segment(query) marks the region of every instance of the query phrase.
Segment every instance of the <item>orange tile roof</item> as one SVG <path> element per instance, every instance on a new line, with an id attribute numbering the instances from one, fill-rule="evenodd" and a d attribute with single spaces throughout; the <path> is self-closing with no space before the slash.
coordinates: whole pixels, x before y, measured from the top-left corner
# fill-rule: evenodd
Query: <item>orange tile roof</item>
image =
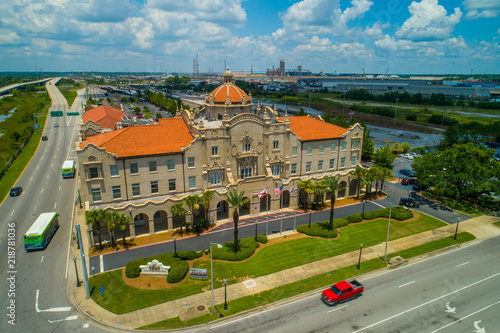
<path id="1" fill-rule="evenodd" d="M 84 124 L 89 121 L 94 121 L 92 122 L 97 123 L 103 128 L 115 129 L 116 123 L 121 122 L 121 118 L 127 115 L 120 110 L 113 107 L 103 105 L 89 110 L 83 114 L 83 122 Z"/>
<path id="2" fill-rule="evenodd" d="M 159 120 L 159 124 L 151 125 L 144 125 L 132 126 L 117 130 L 89 137 L 79 146 L 82 150 L 89 142 L 101 148 L 105 148 L 108 153 L 116 153 L 119 158 L 152 155 L 181 152 L 181 148 L 186 147 L 192 142 L 194 138 L 189 132 L 188 128 L 182 118 L 166 118 Z"/>
<path id="3" fill-rule="evenodd" d="M 233 85 L 224 84 L 215 89 L 210 95 L 210 97 L 214 97 L 214 101 L 220 103 L 225 103 L 229 90 L 229 96 L 231 103 L 242 103 L 244 98 L 249 103 L 250 99 L 246 93 L 241 89 L 237 86 Z"/>
<path id="4" fill-rule="evenodd" d="M 348 133 L 348 130 L 339 126 L 334 125 L 312 117 L 308 116 L 293 116 L 288 118 L 290 122 L 290 127 L 292 131 L 300 138 L 304 141 L 310 141 L 330 139 L 337 139 L 342 138 L 342 134 Z M 284 120 L 284 117 L 279 117 L 280 122 Z"/>

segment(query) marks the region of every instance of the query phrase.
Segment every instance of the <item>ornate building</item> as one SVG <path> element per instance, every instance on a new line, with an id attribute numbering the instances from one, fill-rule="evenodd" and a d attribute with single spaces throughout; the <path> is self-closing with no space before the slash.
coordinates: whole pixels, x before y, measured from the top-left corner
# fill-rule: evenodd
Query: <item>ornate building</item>
<path id="1" fill-rule="evenodd" d="M 177 221 L 170 216 L 170 208 L 191 193 L 197 195 L 208 189 L 216 194 L 209 206 L 208 214 L 210 223 L 232 217 L 232 211 L 222 195 L 230 188 L 234 188 L 239 192 L 244 191 L 250 202 L 240 209 L 240 215 L 255 215 L 267 210 L 274 211 L 288 207 L 297 208 L 300 192 L 289 193 L 289 189 L 301 180 L 308 179 L 318 180 L 328 176 L 340 174 L 344 190 L 336 194 L 338 198 L 354 195 L 358 185 L 349 173 L 360 163 L 363 131 L 359 123 L 346 129 L 325 122 L 319 117 L 302 116 L 292 117 L 285 115 L 280 117 L 275 109 L 259 106 L 253 111 L 252 97 L 232 83 L 232 74 L 228 69 L 224 74 L 224 84 L 206 96 L 204 107 L 199 113 L 192 113 L 185 110 L 178 112 L 175 118 L 160 119 L 159 124 L 129 127 L 93 136 L 79 143 L 77 152 L 79 172 L 80 189 L 87 210 L 102 208 L 130 215 L 134 223 L 130 226 L 130 236 L 177 228 L 182 221 Z M 204 206 L 198 211 L 186 218 L 203 218 Z M 283 184 L 282 198 L 275 196 L 273 190 Z M 267 188 L 269 194 L 260 199 L 258 193 Z"/>

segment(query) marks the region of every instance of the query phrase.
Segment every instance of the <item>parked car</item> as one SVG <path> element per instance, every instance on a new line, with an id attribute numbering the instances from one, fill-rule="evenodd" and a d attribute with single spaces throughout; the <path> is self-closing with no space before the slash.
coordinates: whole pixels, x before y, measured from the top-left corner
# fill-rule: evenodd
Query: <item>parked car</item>
<path id="1" fill-rule="evenodd" d="M 406 154 L 401 154 L 400 157 L 409 159 L 413 159 L 415 157 L 410 153 L 404 153 Z"/>
<path id="2" fill-rule="evenodd" d="M 413 199 L 409 198 L 400 198 L 399 205 L 403 205 L 407 207 L 412 207 L 419 208 L 419 203 Z"/>
<path id="3" fill-rule="evenodd" d="M 55 122 L 54 127 L 58 127 L 59 126 L 57 122 L 56 124 Z"/>
<path id="4" fill-rule="evenodd" d="M 401 174 L 405 176 L 412 177 L 416 176 L 415 175 L 415 172 L 411 170 L 407 169 L 400 169 L 399 172 Z"/>
<path id="5" fill-rule="evenodd" d="M 401 182 L 402 185 L 411 185 L 416 183 L 416 179 L 412 178 L 410 178 L 406 177 L 402 179 Z"/>
<path id="6" fill-rule="evenodd" d="M 13 187 L 15 188 L 11 188 L 10 193 L 10 195 L 11 197 L 18 196 L 22 193 L 22 187 Z"/>
<path id="7" fill-rule="evenodd" d="M 498 162 L 499 160 L 500 162 L 500 153 L 495 154 L 493 155 L 493 159 Z"/>
<path id="8" fill-rule="evenodd" d="M 48 139 L 48 137 L 46 136 L 42 136 L 42 141 L 47 141 Z"/>
<path id="9" fill-rule="evenodd" d="M 322 295 L 322 299 L 326 304 L 331 305 L 336 305 L 341 302 L 347 300 L 361 296 L 365 288 L 357 281 L 352 279 L 350 280 L 342 281 L 323 291 Z"/>
<path id="10" fill-rule="evenodd" d="M 491 148 L 496 148 L 498 147 L 497 143 L 493 142 L 487 142 L 486 145 Z"/>
<path id="11" fill-rule="evenodd" d="M 418 183 L 418 181 L 417 181 L 413 184 L 412 188 L 413 190 L 419 192 L 417 191 L 422 191 L 426 189 L 427 187 L 424 186 Z"/>
<path id="12" fill-rule="evenodd" d="M 420 156 L 418 153 L 414 152 L 410 153 L 408 154 L 411 154 L 414 158 Z"/>

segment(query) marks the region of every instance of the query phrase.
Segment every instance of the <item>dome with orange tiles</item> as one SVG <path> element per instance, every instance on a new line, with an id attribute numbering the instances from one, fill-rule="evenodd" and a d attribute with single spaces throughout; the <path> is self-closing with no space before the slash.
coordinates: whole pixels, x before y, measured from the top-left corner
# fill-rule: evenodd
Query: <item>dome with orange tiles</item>
<path id="1" fill-rule="evenodd" d="M 233 84 L 232 79 L 233 75 L 231 71 L 227 68 L 223 75 L 224 81 L 223 85 L 220 86 L 211 92 L 207 99 L 210 103 L 213 97 L 213 102 L 217 104 L 246 104 L 250 102 L 249 96 L 241 89 Z"/>

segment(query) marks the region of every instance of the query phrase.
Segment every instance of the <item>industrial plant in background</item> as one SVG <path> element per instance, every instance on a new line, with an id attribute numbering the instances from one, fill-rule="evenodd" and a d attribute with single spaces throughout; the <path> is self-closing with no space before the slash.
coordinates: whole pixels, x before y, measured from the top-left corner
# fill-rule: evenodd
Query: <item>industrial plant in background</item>
<path id="1" fill-rule="evenodd" d="M 280 60 L 279 68 L 278 69 L 274 69 L 274 65 L 272 69 L 267 69 L 266 72 L 266 76 L 271 77 L 276 76 L 280 77 L 287 76 L 308 76 L 312 75 L 311 71 L 309 70 L 303 70 L 301 65 L 297 66 L 297 69 L 287 70 L 285 68 L 285 62 L 284 60 Z"/>

